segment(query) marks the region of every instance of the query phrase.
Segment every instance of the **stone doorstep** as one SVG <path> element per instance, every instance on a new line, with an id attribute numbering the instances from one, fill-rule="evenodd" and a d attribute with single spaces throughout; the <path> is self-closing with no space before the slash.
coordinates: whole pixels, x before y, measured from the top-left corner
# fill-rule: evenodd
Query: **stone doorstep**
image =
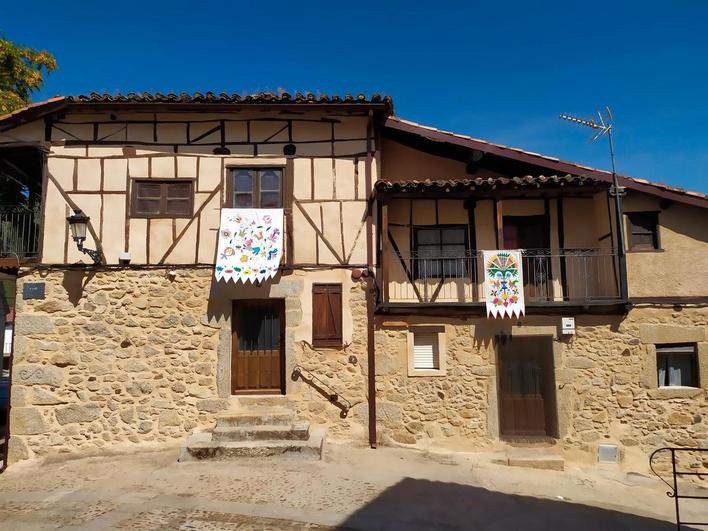
<path id="1" fill-rule="evenodd" d="M 261 407 L 287 407 L 291 404 L 285 395 L 232 395 L 229 399 L 234 409 Z"/>
<path id="2" fill-rule="evenodd" d="M 216 424 L 217 428 L 230 428 L 252 426 L 261 426 L 265 425 L 274 426 L 288 426 L 293 424 L 296 420 L 295 414 L 292 410 L 269 408 L 260 410 L 252 409 L 240 412 L 226 412 L 216 416 Z"/>
<path id="3" fill-rule="evenodd" d="M 236 441 L 271 440 L 307 440 L 309 437 L 309 429 L 310 425 L 308 421 L 298 421 L 287 425 L 263 425 L 231 427 L 216 427 L 213 431 L 212 440 L 221 442 Z"/>
<path id="4" fill-rule="evenodd" d="M 190 436 L 180 450 L 179 462 L 196 461 L 205 459 L 218 460 L 227 460 L 246 457 L 266 457 L 277 456 L 295 458 L 321 459 L 325 440 L 325 433 L 321 430 L 313 430 L 307 440 L 245 441 L 231 441 L 225 442 L 213 441 L 210 433 L 201 433 Z"/>
<path id="5" fill-rule="evenodd" d="M 521 467 L 560 471 L 564 471 L 564 460 L 560 454 L 543 449 L 516 449 L 506 451 L 503 458 L 495 460 L 496 463 L 508 466 Z"/>

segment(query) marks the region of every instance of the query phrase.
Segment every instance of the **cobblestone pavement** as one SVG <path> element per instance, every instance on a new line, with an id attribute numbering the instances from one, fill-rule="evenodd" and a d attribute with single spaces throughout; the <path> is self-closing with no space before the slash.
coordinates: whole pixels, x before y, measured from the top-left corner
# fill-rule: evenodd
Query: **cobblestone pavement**
<path id="1" fill-rule="evenodd" d="M 658 480 L 608 471 L 571 469 L 564 472 L 506 467 L 492 464 L 490 457 L 479 454 L 444 455 L 389 448 L 374 450 L 329 444 L 324 461 L 271 459 L 218 462 L 176 463 L 177 448 L 50 462 L 20 463 L 0 475 L 0 528 L 11 530 L 37 529 L 214 530 L 263 530 L 402 529 L 547 530 L 562 529 L 611 531 L 616 529 L 673 530 L 673 501 L 667 497 Z M 708 520 L 708 506 L 696 506 L 685 515 Z"/>

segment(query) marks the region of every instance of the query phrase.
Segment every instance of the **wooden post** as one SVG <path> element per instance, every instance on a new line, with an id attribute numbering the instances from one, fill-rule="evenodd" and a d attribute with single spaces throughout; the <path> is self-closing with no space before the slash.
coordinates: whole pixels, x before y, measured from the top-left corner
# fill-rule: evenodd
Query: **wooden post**
<path id="1" fill-rule="evenodd" d="M 367 208 L 366 229 L 367 259 L 367 349 L 368 379 L 368 418 L 369 443 L 371 448 L 377 448 L 376 390 L 375 379 L 376 370 L 375 365 L 375 342 L 374 327 L 376 290 L 373 266 L 373 208 Z M 365 183 L 367 198 L 371 201 L 373 190 L 372 174 L 373 152 L 372 138 L 373 134 L 373 111 L 369 110 L 368 116 L 366 142 Z"/>
<path id="2" fill-rule="evenodd" d="M 389 281 L 390 259 L 390 245 L 388 236 L 389 230 L 388 208 L 388 204 L 383 204 L 381 208 L 381 212 L 380 229 L 382 246 L 381 253 L 382 270 L 381 271 L 382 278 L 381 282 L 382 286 L 383 302 L 389 302 Z"/>
<path id="3" fill-rule="evenodd" d="M 496 234 L 496 239 L 497 249 L 502 249 L 504 245 L 503 224 L 503 216 L 502 201 L 495 197 L 494 202 L 495 228 Z"/>

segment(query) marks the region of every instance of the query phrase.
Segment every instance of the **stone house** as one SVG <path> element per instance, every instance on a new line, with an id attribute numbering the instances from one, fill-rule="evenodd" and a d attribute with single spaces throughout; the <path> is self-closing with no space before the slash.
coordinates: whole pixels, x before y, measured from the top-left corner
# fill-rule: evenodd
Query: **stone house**
<path id="1" fill-rule="evenodd" d="M 663 445 L 705 446 L 708 439 L 708 340 L 707 336 L 708 196 L 638 179 L 619 177 L 624 195 L 613 196 L 611 173 L 417 124 L 395 117 L 390 98 L 275 94 L 207 95 L 140 94 L 58 97 L 0 117 L 0 170 L 7 190 L 0 208 L 0 260 L 6 316 L 14 306 L 14 338 L 3 365 L 11 374 L 11 410 L 3 443 L 11 461 L 68 452 L 90 452 L 119 445 L 181 441 L 194 431 L 207 430 L 226 412 L 275 400 L 336 439 L 360 443 L 475 450 L 527 443 L 551 445 L 567 459 L 596 463 L 599 448 L 614 450 L 622 466 L 644 468 L 649 451 Z M 258 282 L 225 282 L 214 277 L 223 208 L 282 208 L 282 257 L 276 277 Z M 521 249 L 525 315 L 504 319 L 486 317 L 484 250 Z M 72 230 L 87 231 L 78 246 Z M 70 227 L 67 219 L 78 212 L 82 220 Z"/>

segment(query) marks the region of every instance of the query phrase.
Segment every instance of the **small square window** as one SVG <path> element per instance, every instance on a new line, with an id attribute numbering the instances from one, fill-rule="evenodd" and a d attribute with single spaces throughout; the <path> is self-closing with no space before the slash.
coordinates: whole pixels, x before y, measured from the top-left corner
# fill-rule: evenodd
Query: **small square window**
<path id="1" fill-rule="evenodd" d="M 627 214 L 629 229 L 628 245 L 630 250 L 655 250 L 659 249 L 658 221 L 658 212 L 631 212 Z"/>
<path id="2" fill-rule="evenodd" d="M 444 326 L 413 326 L 408 333 L 408 372 L 409 376 L 438 376 L 445 375 L 446 369 L 446 354 L 445 331 Z"/>
<path id="3" fill-rule="evenodd" d="M 697 349 L 695 344 L 676 344 L 672 345 L 656 345 L 657 361 L 658 387 L 699 387 L 698 374 L 698 362 Z"/>

